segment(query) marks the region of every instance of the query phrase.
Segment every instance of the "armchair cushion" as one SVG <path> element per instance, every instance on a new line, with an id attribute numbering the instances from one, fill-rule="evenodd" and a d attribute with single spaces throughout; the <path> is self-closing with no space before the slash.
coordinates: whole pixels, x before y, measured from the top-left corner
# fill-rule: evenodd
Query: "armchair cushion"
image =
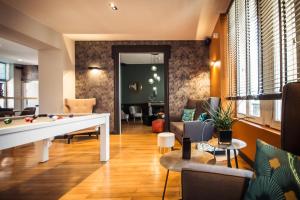
<path id="1" fill-rule="evenodd" d="M 182 119 L 182 121 L 193 121 L 195 113 L 195 109 L 184 109 Z"/>
<path id="2" fill-rule="evenodd" d="M 193 119 L 193 120 L 197 120 L 200 114 L 204 112 L 205 112 L 204 105 L 207 101 L 208 100 L 200 100 L 188 99 L 187 103 L 185 107 L 187 109 L 195 109 L 195 113 Z"/>
<path id="3" fill-rule="evenodd" d="M 256 144 L 257 148 L 254 167 L 256 175 L 254 179 L 251 180 L 245 199 L 249 200 L 260 199 L 300 199 L 300 160 L 297 156 L 272 146 L 258 139 Z"/>
<path id="4" fill-rule="evenodd" d="M 198 122 L 199 121 L 203 122 L 209 118 L 208 114 L 206 113 L 208 112 L 204 112 L 200 114 L 198 118 Z"/>

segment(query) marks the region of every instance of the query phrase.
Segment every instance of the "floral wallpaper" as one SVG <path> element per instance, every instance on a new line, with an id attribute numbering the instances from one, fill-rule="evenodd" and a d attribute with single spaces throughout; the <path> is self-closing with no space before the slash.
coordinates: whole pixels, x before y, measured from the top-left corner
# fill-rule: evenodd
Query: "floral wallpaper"
<path id="1" fill-rule="evenodd" d="M 104 112 L 110 112 L 111 116 L 110 120 L 111 124 L 111 130 L 114 130 L 113 120 L 114 118 L 114 66 L 112 56 L 111 58 L 112 45 L 171 45 L 171 56 L 169 62 L 169 101 L 170 115 L 180 115 L 186 103 L 188 98 L 197 99 L 207 98 L 210 94 L 209 60 L 209 47 L 202 41 L 76 41 L 75 46 L 76 86 L 76 98 L 87 98 L 94 97 L 98 100 L 94 111 L 99 113 Z M 99 71 L 88 70 L 88 66 L 92 65 L 100 65 L 106 68 L 103 70 Z"/>

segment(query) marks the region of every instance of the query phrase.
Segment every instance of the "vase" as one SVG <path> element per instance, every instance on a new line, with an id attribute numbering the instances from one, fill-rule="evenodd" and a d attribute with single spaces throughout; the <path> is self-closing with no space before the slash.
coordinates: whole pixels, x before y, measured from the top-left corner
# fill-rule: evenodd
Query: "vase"
<path id="1" fill-rule="evenodd" d="M 218 143 L 221 144 L 230 145 L 232 141 L 232 130 L 222 130 L 220 131 L 219 132 Z"/>
<path id="2" fill-rule="evenodd" d="M 190 138 L 183 138 L 183 146 L 182 155 L 182 159 L 188 160 L 191 159 L 191 142 Z"/>

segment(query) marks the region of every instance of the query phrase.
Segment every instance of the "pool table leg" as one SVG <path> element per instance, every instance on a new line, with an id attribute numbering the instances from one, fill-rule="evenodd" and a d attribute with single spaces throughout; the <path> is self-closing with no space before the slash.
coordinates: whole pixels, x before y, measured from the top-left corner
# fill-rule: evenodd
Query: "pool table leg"
<path id="1" fill-rule="evenodd" d="M 110 132 L 109 127 L 109 117 L 105 117 L 105 123 L 100 124 L 100 133 L 101 131 L 100 138 L 100 161 L 108 161 L 110 158 L 110 140 L 109 136 Z"/>
<path id="2" fill-rule="evenodd" d="M 36 142 L 36 149 L 38 153 L 39 161 L 41 162 L 45 162 L 49 160 L 49 148 L 51 141 L 49 137 L 48 139 L 46 139 Z"/>

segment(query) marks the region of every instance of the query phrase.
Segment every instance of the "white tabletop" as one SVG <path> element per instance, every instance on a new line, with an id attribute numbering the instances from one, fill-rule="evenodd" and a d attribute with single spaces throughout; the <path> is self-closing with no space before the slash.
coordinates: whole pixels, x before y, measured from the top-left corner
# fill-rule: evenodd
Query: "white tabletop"
<path id="1" fill-rule="evenodd" d="M 246 147 L 247 146 L 246 142 L 243 141 L 238 139 L 232 139 L 232 143 L 229 145 L 223 144 L 219 144 L 218 142 L 218 138 L 214 138 L 210 140 L 209 139 L 208 144 L 216 148 L 232 150 L 238 150 Z"/>

